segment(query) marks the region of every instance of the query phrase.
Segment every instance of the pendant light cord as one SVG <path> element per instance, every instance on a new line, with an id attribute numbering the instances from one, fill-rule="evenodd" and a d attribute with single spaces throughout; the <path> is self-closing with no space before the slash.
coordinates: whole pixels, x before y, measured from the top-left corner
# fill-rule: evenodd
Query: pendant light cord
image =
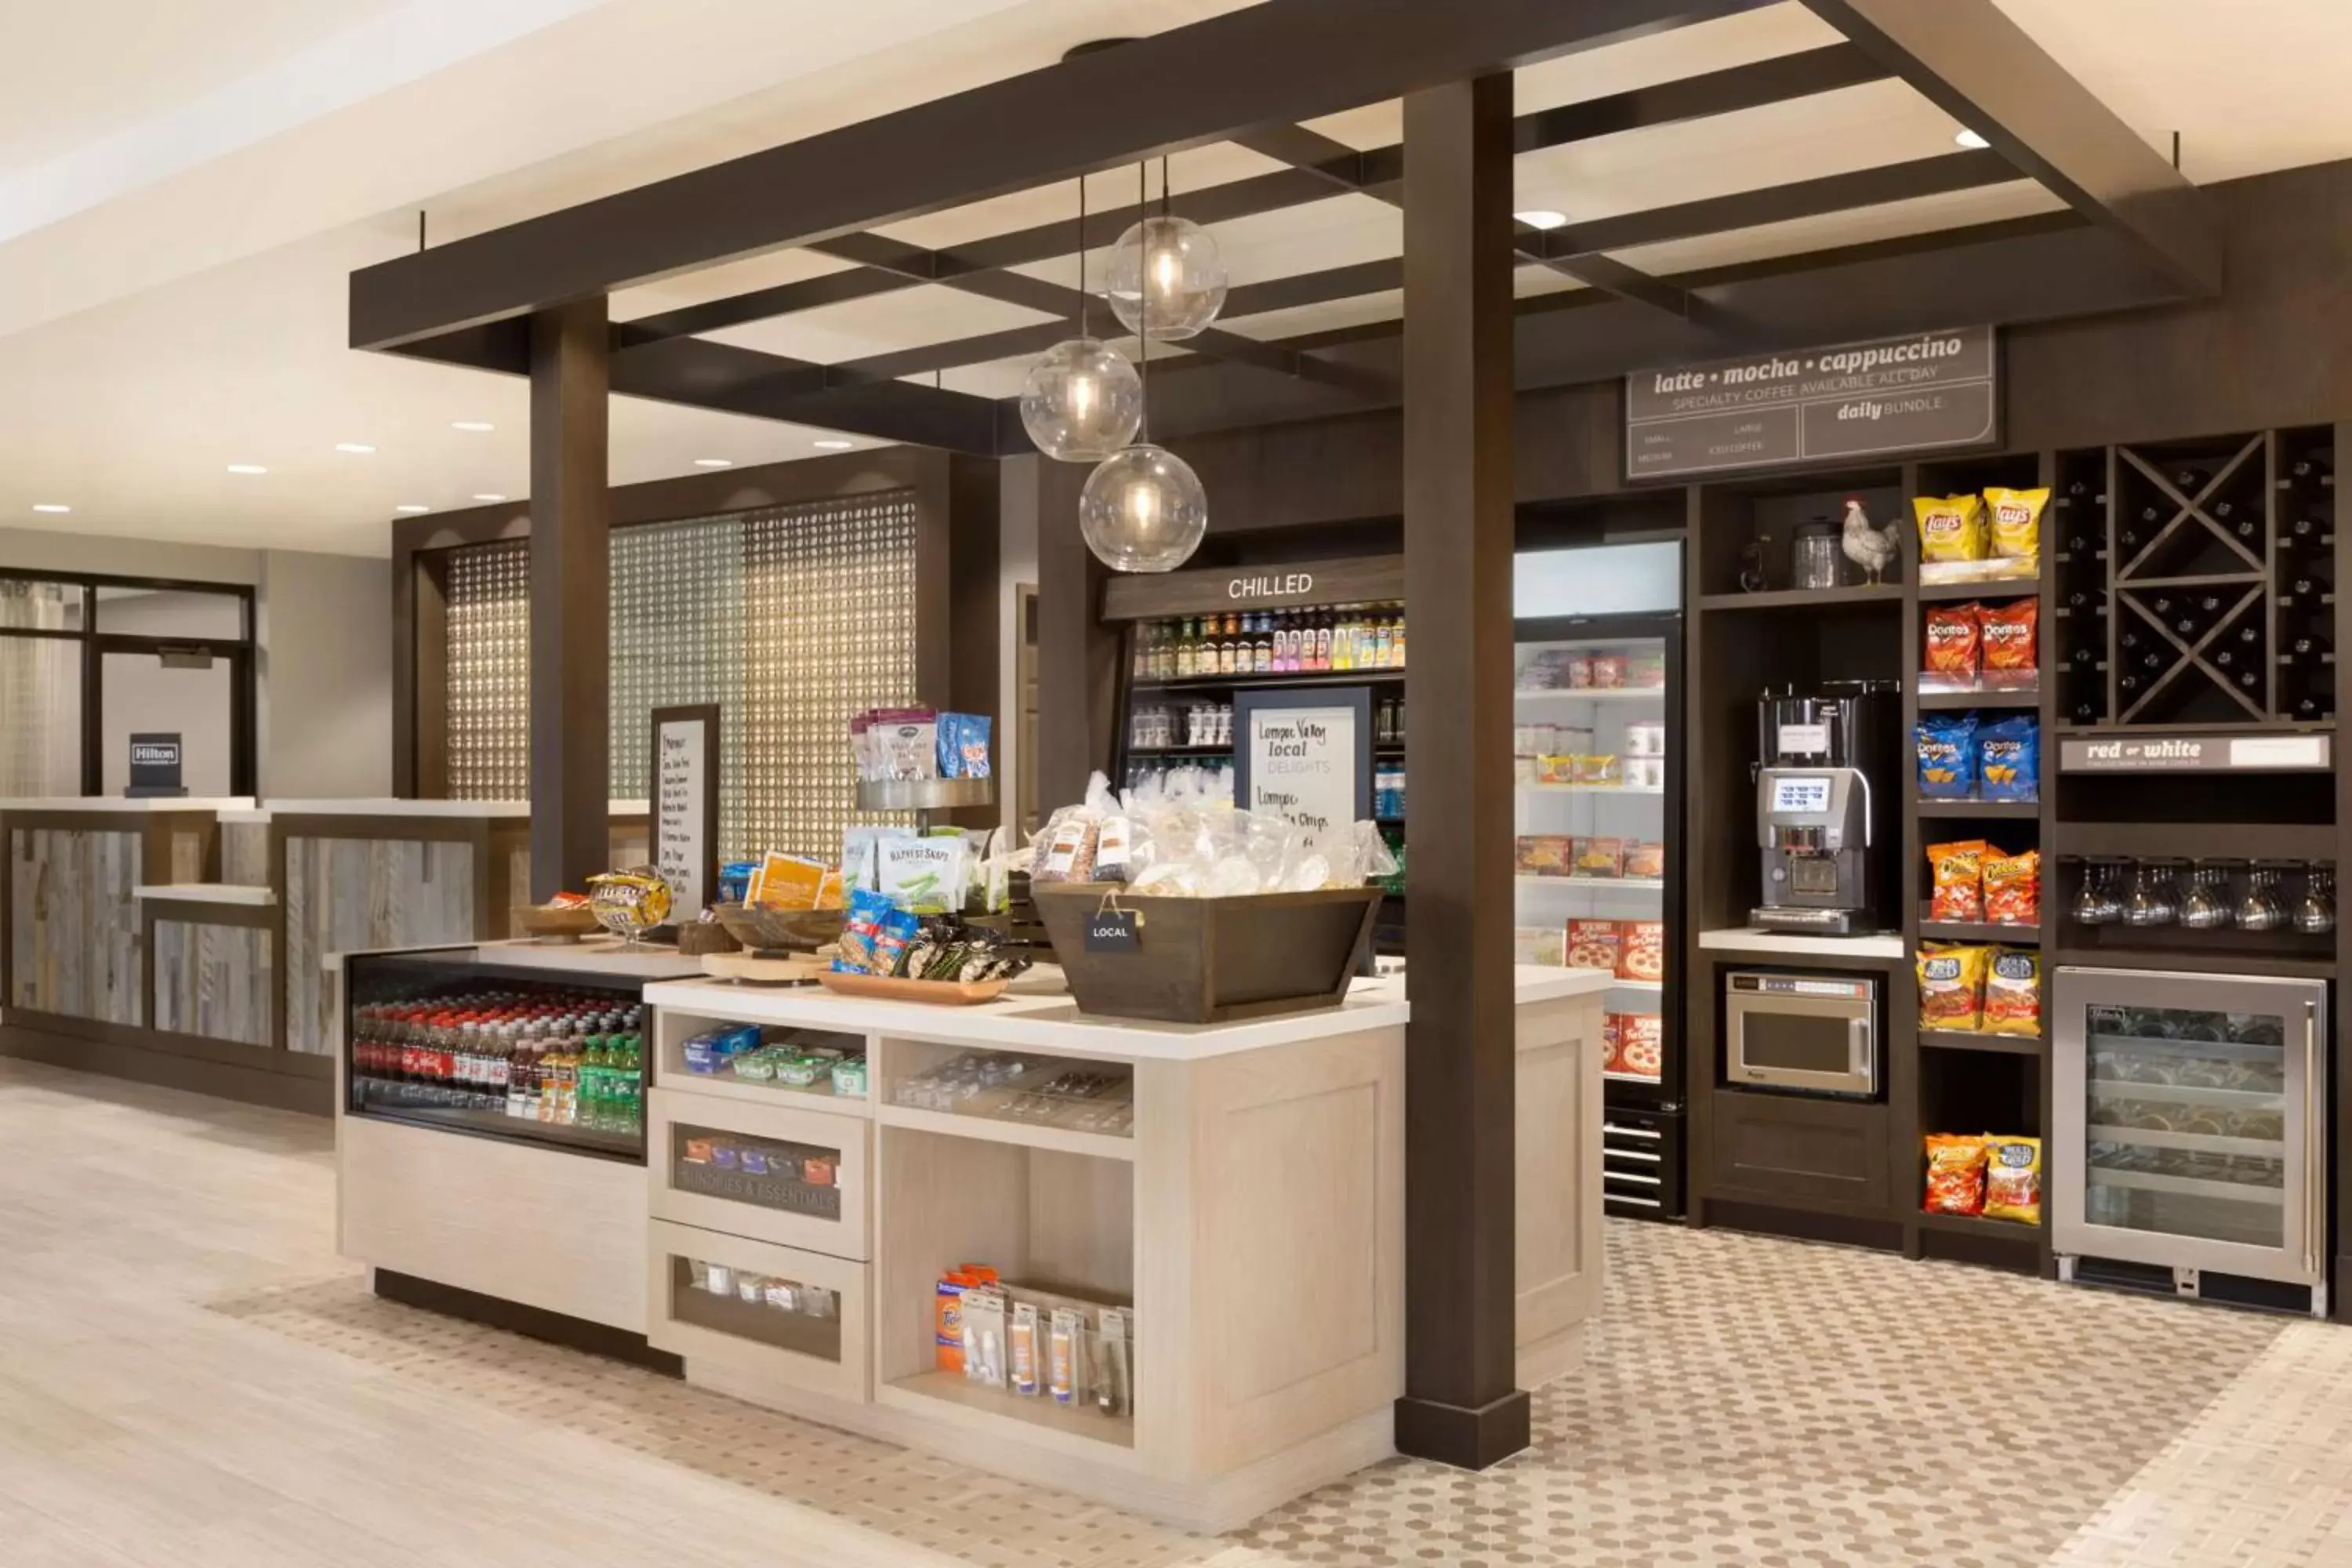
<path id="1" fill-rule="evenodd" d="M 1149 248 L 1149 245 L 1143 246 L 1144 262 L 1139 306 L 1139 374 L 1141 402 L 1139 434 L 1143 445 L 1150 445 L 1150 400 L 1149 390 L 1150 288 Z M 1139 163 L 1139 220 L 1148 224 L 1150 211 L 1149 190 L 1149 160 Z"/>
<path id="2" fill-rule="evenodd" d="M 1079 265 L 1078 286 L 1078 312 L 1079 338 L 1084 339 L 1088 336 L 1088 301 L 1087 290 L 1087 253 L 1086 230 L 1087 216 L 1086 177 L 1082 173 L 1078 179 L 1078 247 Z"/>

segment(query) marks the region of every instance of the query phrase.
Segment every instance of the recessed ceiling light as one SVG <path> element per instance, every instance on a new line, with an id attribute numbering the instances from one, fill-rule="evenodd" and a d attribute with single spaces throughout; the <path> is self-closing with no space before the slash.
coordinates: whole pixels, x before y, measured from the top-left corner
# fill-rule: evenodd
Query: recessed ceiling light
<path id="1" fill-rule="evenodd" d="M 1514 214 L 1516 220 L 1538 230 L 1548 230 L 1564 226 L 1569 221 L 1566 214 L 1551 209 L 1537 209 Z"/>
<path id="2" fill-rule="evenodd" d="M 373 454 L 377 449 L 373 445 L 353 442 L 341 442 L 336 444 L 334 450 L 342 453 L 359 455 Z"/>
<path id="3" fill-rule="evenodd" d="M 452 428 L 462 431 L 480 433 L 491 432 L 496 426 L 490 422 L 473 420 L 452 421 Z"/>
<path id="4" fill-rule="evenodd" d="M 1990 146 L 1989 142 L 1979 133 L 1970 129 L 1964 128 L 1958 132 L 1954 139 L 1958 145 L 1971 150 L 1983 150 Z"/>
<path id="5" fill-rule="evenodd" d="M 265 466 L 247 463 L 233 463 L 226 466 L 226 471 L 234 474 L 246 475 L 263 475 L 268 471 Z"/>
<path id="6" fill-rule="evenodd" d="M 733 466 L 733 460 L 721 458 L 702 458 L 694 460 L 694 465 L 699 468 L 724 468 Z"/>
<path id="7" fill-rule="evenodd" d="M 814 442 L 814 446 L 819 450 L 838 451 L 853 449 L 856 444 L 853 441 L 838 439 L 821 439 Z"/>
<path id="8" fill-rule="evenodd" d="M 415 514 L 427 513 L 431 509 L 425 505 L 410 503 L 395 506 L 395 510 L 402 513 Z"/>
<path id="9" fill-rule="evenodd" d="M 492 503 L 503 501 L 509 499 L 503 494 L 488 492 L 475 493 L 472 498 L 475 501 Z"/>
<path id="10" fill-rule="evenodd" d="M 55 514 L 68 514 L 73 510 L 68 505 L 58 503 L 35 503 L 30 510 L 37 513 Z"/>

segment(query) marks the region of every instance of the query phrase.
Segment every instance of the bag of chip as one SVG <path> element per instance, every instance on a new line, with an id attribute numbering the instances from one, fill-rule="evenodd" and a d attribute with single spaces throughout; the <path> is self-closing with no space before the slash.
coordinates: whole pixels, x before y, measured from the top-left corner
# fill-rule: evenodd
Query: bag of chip
<path id="1" fill-rule="evenodd" d="M 1919 995 L 1919 1028 L 1942 1031 L 1978 1032 L 1982 1025 L 1985 974 L 1993 950 L 1985 946 L 1932 945 L 1923 947 L 1916 962 Z"/>
<path id="2" fill-rule="evenodd" d="M 1932 1213 L 1978 1215 L 1983 1209 L 1985 1197 L 1985 1140 L 1976 1136 L 1931 1134 L 1924 1138 L 1927 1165 L 1925 1211 Z"/>
<path id="3" fill-rule="evenodd" d="M 1921 718 L 1915 730 L 1919 792 L 1925 799 L 1958 800 L 1973 797 L 1978 773 L 1977 718 L 1970 714 Z"/>
<path id="4" fill-rule="evenodd" d="M 1927 671 L 1958 679 L 1972 679 L 1979 671 L 1982 649 L 1979 604 L 1955 605 L 1933 605 L 1926 612 L 1923 668 Z"/>
<path id="5" fill-rule="evenodd" d="M 2039 798 L 2039 721 L 2021 714 L 1987 725 L 1975 739 L 1980 761 L 1980 799 L 2032 803 Z"/>
<path id="6" fill-rule="evenodd" d="M 2006 605 L 1979 607 L 1978 618 L 1981 668 L 1988 674 L 2011 678 L 2031 676 L 2038 670 L 2038 599 L 2028 598 Z"/>
<path id="7" fill-rule="evenodd" d="M 1987 559 L 1989 543 L 1983 500 L 1977 495 L 1963 495 L 1940 498 L 1916 498 L 1914 502 L 1919 532 L 1922 560 L 1932 562 L 1976 561 Z"/>
<path id="8" fill-rule="evenodd" d="M 1975 922 L 1985 919 L 1979 869 L 1990 847 L 1983 839 L 1930 845 L 1925 851 L 1930 861 L 1932 887 L 1929 919 L 1937 922 Z"/>
<path id="9" fill-rule="evenodd" d="M 2039 906 L 2040 884 L 2038 851 L 2029 850 L 2014 856 L 1990 849 L 1982 858 L 1980 868 L 1984 921 L 2003 925 L 2035 926 L 2040 923 Z"/>
<path id="10" fill-rule="evenodd" d="M 2007 1219 L 2039 1225 L 2041 1218 L 2041 1139 L 2032 1137 L 1988 1136 L 1984 1141 L 1986 1175 L 1981 1213 L 1987 1217 Z"/>
<path id="11" fill-rule="evenodd" d="M 2003 558 L 2033 558 L 2039 556 L 2041 519 L 2051 494 L 2049 489 L 2015 489 L 1995 487 L 1984 491 L 1984 500 L 1990 515 L 1991 555 Z"/>
<path id="12" fill-rule="evenodd" d="M 2041 1034 L 2040 961 L 2038 952 L 2030 950 L 1995 949 L 1984 983 L 1980 1028 L 1987 1034 L 2035 1037 Z"/>

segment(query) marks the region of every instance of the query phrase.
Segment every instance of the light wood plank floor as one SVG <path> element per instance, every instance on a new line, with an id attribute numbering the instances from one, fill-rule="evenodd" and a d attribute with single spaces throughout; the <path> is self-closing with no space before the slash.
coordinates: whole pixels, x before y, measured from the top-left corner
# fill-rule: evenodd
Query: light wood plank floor
<path id="1" fill-rule="evenodd" d="M 929 1568 L 951 1560 L 803 1507 L 592 1438 L 256 1325 L 205 1304 L 303 1281 L 350 1281 L 357 1272 L 333 1257 L 331 1132 L 327 1123 L 0 1059 L 0 1563 L 10 1568 L 268 1568 L 661 1564 Z"/>

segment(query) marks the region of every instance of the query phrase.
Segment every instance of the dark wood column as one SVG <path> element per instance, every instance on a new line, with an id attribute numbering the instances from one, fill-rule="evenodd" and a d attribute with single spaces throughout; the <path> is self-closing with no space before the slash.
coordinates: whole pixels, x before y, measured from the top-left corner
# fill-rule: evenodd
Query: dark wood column
<path id="1" fill-rule="evenodd" d="M 1034 467 L 1039 594 L 1039 806 L 1044 811 L 1081 799 L 1090 773 L 1109 766 L 1118 688 L 1118 635 L 1097 620 L 1103 584 L 1111 574 L 1085 544 L 1077 508 L 1090 468 L 1034 456 L 1020 458 Z"/>
<path id="2" fill-rule="evenodd" d="M 562 889 L 583 890 L 586 878 L 609 868 L 609 667 L 608 311 L 602 297 L 543 310 L 531 317 L 531 455 L 530 621 L 530 897 L 541 902 Z"/>
<path id="3" fill-rule="evenodd" d="M 1529 1444 L 1529 1395 L 1516 1388 L 1511 698 L 1513 648 L 1512 78 L 1504 73 L 1417 92 L 1405 98 L 1403 496 L 1408 616 L 1412 640 L 1407 773 L 1412 783 L 1407 897 L 1412 1016 L 1407 1043 L 1407 1394 L 1397 1405 L 1396 1445 L 1412 1456 L 1482 1469 Z"/>

